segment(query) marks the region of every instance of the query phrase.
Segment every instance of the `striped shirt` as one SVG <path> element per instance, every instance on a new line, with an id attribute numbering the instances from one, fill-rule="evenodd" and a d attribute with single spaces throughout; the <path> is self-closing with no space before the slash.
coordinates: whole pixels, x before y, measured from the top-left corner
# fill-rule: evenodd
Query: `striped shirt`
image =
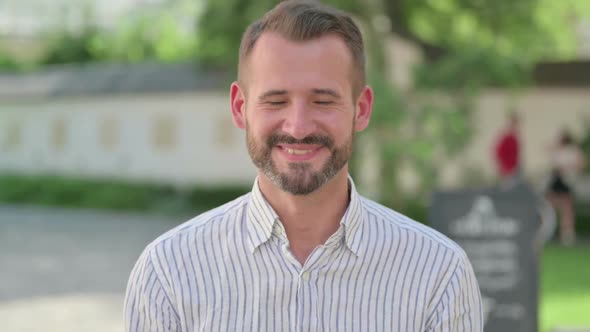
<path id="1" fill-rule="evenodd" d="M 126 293 L 124 312 L 127 331 L 465 331 L 483 331 L 480 292 L 471 266 L 463 250 L 446 237 L 427 227 L 359 195 L 350 179 L 351 189 L 350 203 L 338 229 L 323 245 L 314 249 L 303 266 L 291 254 L 286 233 L 276 213 L 266 201 L 255 182 L 252 192 L 220 207 L 198 216 L 161 236 L 146 247 L 132 271 Z"/>

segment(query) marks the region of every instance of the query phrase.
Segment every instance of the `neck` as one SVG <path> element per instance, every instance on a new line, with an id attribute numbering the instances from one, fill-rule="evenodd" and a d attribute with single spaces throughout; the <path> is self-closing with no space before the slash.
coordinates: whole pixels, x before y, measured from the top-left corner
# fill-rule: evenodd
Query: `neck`
<path id="1" fill-rule="evenodd" d="M 337 175 L 313 193 L 306 195 L 293 195 L 283 191 L 262 174 L 259 174 L 259 185 L 260 189 L 269 203 L 277 213 L 286 231 L 291 250 L 298 260 L 303 264 L 308 255 L 312 252 L 314 248 L 325 243 L 329 237 L 337 231 L 348 206 L 349 201 L 348 182 L 348 168 L 344 167 Z"/>

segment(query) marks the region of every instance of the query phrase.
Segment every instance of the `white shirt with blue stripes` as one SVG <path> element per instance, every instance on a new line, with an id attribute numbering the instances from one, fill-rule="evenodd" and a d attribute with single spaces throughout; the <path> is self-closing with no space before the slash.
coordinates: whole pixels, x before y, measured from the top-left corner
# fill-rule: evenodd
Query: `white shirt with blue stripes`
<path id="1" fill-rule="evenodd" d="M 220 207 L 198 216 L 166 233 L 147 246 L 132 271 L 126 292 L 124 316 L 127 331 L 398 331 L 402 332 L 425 331 L 483 331 L 481 296 L 472 268 L 463 249 L 440 233 L 359 195 L 350 179 L 351 191 L 350 202 L 339 229 L 323 245 L 316 248 L 302 267 L 291 253 L 285 231 L 275 212 L 264 198 L 255 181 L 252 192 Z"/>

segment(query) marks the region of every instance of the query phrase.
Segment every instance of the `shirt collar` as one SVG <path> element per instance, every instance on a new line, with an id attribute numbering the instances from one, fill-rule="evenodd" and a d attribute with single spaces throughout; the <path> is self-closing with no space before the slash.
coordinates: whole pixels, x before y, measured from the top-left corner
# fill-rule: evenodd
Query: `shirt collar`
<path id="1" fill-rule="evenodd" d="M 266 200 L 260 190 L 258 183 L 258 178 L 255 179 L 250 200 L 247 209 L 247 227 L 250 238 L 252 252 L 259 246 L 269 240 L 271 236 L 274 224 L 278 221 L 278 215 Z"/>
<path id="2" fill-rule="evenodd" d="M 264 197 L 259 187 L 258 178 L 256 178 L 252 189 L 250 201 L 247 208 L 247 229 L 249 234 L 251 247 L 252 252 L 261 245 L 269 240 L 273 233 L 273 228 L 277 228 L 277 224 L 282 229 L 277 214 Z M 362 203 L 361 197 L 356 190 L 354 183 L 349 175 L 350 200 L 349 205 L 340 223 L 344 229 L 344 241 L 349 250 L 358 256 L 361 248 L 362 240 L 361 236 L 363 220 L 366 220 L 365 213 Z"/>
<path id="3" fill-rule="evenodd" d="M 347 246 L 354 254 L 358 256 L 361 250 L 362 232 L 363 225 L 367 219 L 365 209 L 363 208 L 362 199 L 356 189 L 354 182 L 350 176 L 348 178 L 350 189 L 350 200 L 349 205 L 341 222 L 344 228 L 344 239 Z"/>

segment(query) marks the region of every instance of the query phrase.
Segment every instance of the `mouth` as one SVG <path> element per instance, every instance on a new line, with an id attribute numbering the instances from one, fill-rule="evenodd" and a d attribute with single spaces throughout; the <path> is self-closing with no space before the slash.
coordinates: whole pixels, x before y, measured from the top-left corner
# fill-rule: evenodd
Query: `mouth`
<path id="1" fill-rule="evenodd" d="M 290 145 L 279 145 L 275 147 L 279 150 L 281 155 L 290 161 L 309 161 L 316 157 L 321 151 L 325 147 L 321 146 L 308 146 L 296 145 L 298 146 Z"/>
<path id="2" fill-rule="evenodd" d="M 284 148 L 285 151 L 290 154 L 295 155 L 303 155 L 311 153 L 313 151 L 312 149 L 304 150 L 298 149 L 294 149 Z"/>

